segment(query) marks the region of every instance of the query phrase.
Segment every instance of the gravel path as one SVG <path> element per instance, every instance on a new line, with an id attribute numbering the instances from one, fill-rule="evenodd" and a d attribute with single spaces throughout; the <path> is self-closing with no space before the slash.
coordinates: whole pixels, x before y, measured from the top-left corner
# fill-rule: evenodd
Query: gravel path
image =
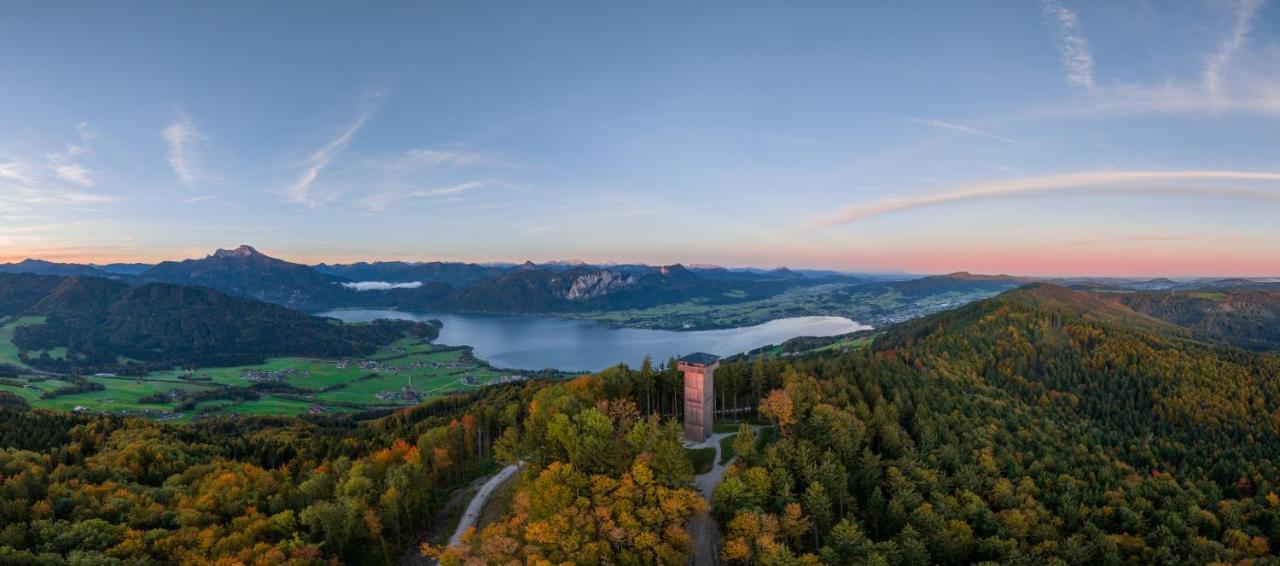
<path id="1" fill-rule="evenodd" d="M 710 566 L 718 564 L 718 549 L 720 541 L 720 535 L 717 524 L 711 517 L 709 511 L 704 511 L 691 518 L 686 527 L 692 538 L 694 545 L 692 563 L 697 566 Z M 715 451 L 712 468 L 709 472 L 695 476 L 695 486 L 709 504 L 714 490 L 723 479 L 728 465 L 732 464 L 732 461 L 720 465 L 721 451 L 720 440 L 737 433 L 735 432 L 713 434 L 706 442 L 695 447 L 713 447 Z"/>
<path id="2" fill-rule="evenodd" d="M 496 489 L 512 477 L 523 467 L 524 463 L 509 464 L 482 485 L 479 490 L 469 503 L 454 533 L 449 540 L 450 546 L 455 546 L 460 544 L 467 530 L 474 526 L 486 502 Z"/>
<path id="3" fill-rule="evenodd" d="M 691 563 L 697 566 L 713 566 L 719 563 L 718 552 L 721 536 L 716 522 L 710 516 L 710 512 L 706 511 L 691 518 L 686 527 L 694 542 L 694 552 Z M 735 458 L 721 465 L 721 440 L 738 433 L 734 432 L 713 434 L 705 443 L 690 448 L 714 447 L 715 451 L 713 467 L 709 472 L 695 476 L 695 486 L 710 505 L 714 489 L 722 482 L 728 466 L 734 464 Z M 758 435 L 763 426 L 754 426 L 752 432 Z"/>

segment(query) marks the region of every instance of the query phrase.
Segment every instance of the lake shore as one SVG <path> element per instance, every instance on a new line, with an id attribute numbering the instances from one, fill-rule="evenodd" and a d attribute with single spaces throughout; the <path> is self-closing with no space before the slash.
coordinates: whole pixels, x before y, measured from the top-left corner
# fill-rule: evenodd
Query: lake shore
<path id="1" fill-rule="evenodd" d="M 658 363 L 693 351 L 704 351 L 724 356 L 746 352 L 801 336 L 835 336 L 871 328 L 845 317 L 788 317 L 754 325 L 702 330 L 643 329 L 611 326 L 598 321 L 554 316 L 528 315 L 488 315 L 441 313 L 420 313 L 392 310 L 346 309 L 317 313 L 348 322 L 366 322 L 379 319 L 438 320 L 444 325 L 435 343 L 472 346 L 475 356 L 494 366 L 531 371 L 554 369 L 569 371 L 599 371 L 619 363 L 638 366 L 646 356 Z"/>

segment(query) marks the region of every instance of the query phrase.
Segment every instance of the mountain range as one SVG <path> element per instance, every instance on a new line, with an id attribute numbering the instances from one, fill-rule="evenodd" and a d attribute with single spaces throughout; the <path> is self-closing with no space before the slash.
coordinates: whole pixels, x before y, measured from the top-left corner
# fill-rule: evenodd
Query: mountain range
<path id="1" fill-rule="evenodd" d="M 715 266 L 604 264 L 569 262 L 494 264 L 447 262 L 370 262 L 306 265 L 270 257 L 245 244 L 233 249 L 220 249 L 203 258 L 158 263 L 93 265 L 56 263 L 35 259 L 0 265 L 0 272 L 106 278 L 134 286 L 159 283 L 205 287 L 233 295 L 312 312 L 348 307 L 491 314 L 568 314 L 651 309 L 673 305 L 695 306 L 703 310 L 741 304 L 745 307 L 775 300 L 777 315 L 831 314 L 856 317 L 878 324 L 888 324 L 949 308 L 1036 281 L 1046 281 L 1079 290 L 1118 291 L 1117 298 L 1136 308 L 1199 317 L 1202 334 L 1212 334 L 1223 326 L 1203 295 L 1191 303 L 1178 293 L 1219 290 L 1234 298 L 1224 309 L 1246 304 L 1265 328 L 1276 291 L 1280 293 L 1280 282 L 1234 279 L 1176 281 L 1171 279 L 1073 278 L 1052 279 L 958 273 L 920 277 L 856 275 L 821 270 L 763 269 L 731 269 Z M 1259 329 L 1256 337 L 1238 344 L 1245 347 L 1268 347 L 1276 338 Z M 689 322 L 662 320 L 657 327 L 682 327 Z M 804 298 L 793 301 L 786 293 L 805 289 Z M 1147 299 L 1145 293 L 1167 293 L 1163 299 Z"/>
<path id="2" fill-rule="evenodd" d="M 829 272 L 800 272 L 788 270 L 732 270 L 716 267 L 687 268 L 683 266 L 611 265 L 606 266 L 577 263 L 505 264 L 383 262 L 309 266 L 272 258 L 245 244 L 235 249 L 219 249 L 205 258 L 163 262 L 143 269 L 133 263 L 103 266 L 57 263 L 31 259 L 16 263 L 0 265 L 0 273 L 29 273 L 110 278 L 132 284 L 161 283 L 203 286 L 239 296 L 265 301 L 301 310 L 318 311 L 341 307 L 367 307 L 490 313 L 553 313 L 640 308 L 687 301 L 711 303 L 737 302 L 770 296 L 795 285 L 813 285 L 832 282 L 855 283 L 863 279 Z"/>

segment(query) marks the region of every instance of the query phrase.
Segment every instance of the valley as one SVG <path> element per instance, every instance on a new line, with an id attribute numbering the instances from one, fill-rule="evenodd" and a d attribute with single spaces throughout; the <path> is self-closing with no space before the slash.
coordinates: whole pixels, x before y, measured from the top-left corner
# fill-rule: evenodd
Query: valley
<path id="1" fill-rule="evenodd" d="M 555 350 L 537 338 L 569 333 L 563 325 L 590 324 L 610 333 L 662 333 L 688 341 L 737 329 L 682 332 L 615 328 L 572 319 L 438 314 L 375 322 L 393 312 L 348 311 L 346 319 L 296 318 L 275 352 L 323 344 L 329 355 L 281 355 L 255 348 L 243 364 L 198 364 L 188 348 L 150 352 L 152 361 L 119 358 L 105 371 L 91 342 L 62 342 L 38 328 L 121 318 L 92 304 L 131 305 L 146 317 L 191 322 L 214 319 L 206 306 L 233 304 L 250 327 L 282 307 L 195 292 L 196 301 L 138 303 L 127 299 L 137 288 L 64 279 L 0 278 L 1 304 L 20 305 L 3 322 L 5 366 L 0 388 L 0 471 L 56 458 L 68 464 L 58 475 L 35 463 L 33 481 L 21 494 L 0 485 L 0 493 L 32 511 L 14 513 L 25 536 L 44 541 L 42 505 L 57 493 L 72 493 L 83 509 L 100 508 L 103 489 L 127 498 L 131 514 L 55 520 L 76 530 L 105 529 L 97 538 L 63 543 L 85 555 L 204 562 L 220 557 L 383 564 L 421 552 L 446 564 L 576 556 L 587 540 L 620 557 L 667 556 L 657 562 L 678 563 L 697 552 L 759 563 L 780 559 L 832 563 L 844 556 L 891 564 L 995 562 L 1146 562 L 1159 555 L 1187 555 L 1225 561 L 1264 555 L 1277 522 L 1274 478 L 1279 358 L 1222 344 L 1270 336 L 1278 300 L 1253 291 L 1142 291 L 1027 284 L 984 299 L 977 276 L 954 276 L 881 288 L 823 287 L 821 301 L 853 296 L 858 309 L 940 309 L 905 322 L 823 336 L 796 335 L 726 358 L 716 373 L 717 432 L 731 432 L 730 418 L 768 425 L 713 444 L 722 450 L 680 444 L 681 376 L 665 359 L 582 374 L 499 370 L 473 356 L 473 348 L 440 344 L 453 328 L 469 326 L 535 350 Z M 523 461 L 484 521 L 446 546 L 408 547 L 418 527 L 434 520 L 432 532 L 450 532 L 458 517 L 440 512 L 478 476 Z M 649 518 L 636 532 L 665 532 L 651 544 L 608 535 L 616 522 L 636 521 L 636 513 Z M 25 563 L 44 549 L 0 534 L 0 551 Z M 144 527 L 172 542 L 133 544 L 128 533 Z M 710 467 L 724 480 L 694 492 L 694 477 Z M 1134 509 L 1154 509 L 1176 530 L 1136 519 Z M 139 513 L 141 508 L 172 509 L 188 517 L 181 522 Z M 485 325 L 508 319 L 531 325 L 526 333 Z M 133 340 L 147 343 L 151 326 L 107 323 L 133 329 Z M 201 531 L 227 537 L 214 548 L 196 542 Z M 246 530 L 244 524 L 267 520 L 256 509 L 271 509 L 270 528 Z M 34 330 L 43 340 L 37 357 L 27 341 Z M 162 300 L 176 291 L 152 288 L 145 296 Z M 588 338 L 589 348 L 619 355 Z M 570 488 L 590 498 L 565 499 Z M 258 487 L 225 490 L 224 482 Z"/>
<path id="2" fill-rule="evenodd" d="M 141 417 L 167 421 L 189 421 L 219 415 L 331 415 L 392 410 L 418 404 L 425 400 L 495 384 L 526 380 L 524 372 L 499 371 L 472 357 L 468 348 L 439 346 L 408 336 L 365 358 L 322 359 L 295 357 L 270 358 L 262 363 L 237 366 L 158 371 L 136 376 L 101 373 L 85 376 L 64 376 L 28 374 L 0 378 L 0 390 L 21 398 L 35 408 L 83 413 Z"/>

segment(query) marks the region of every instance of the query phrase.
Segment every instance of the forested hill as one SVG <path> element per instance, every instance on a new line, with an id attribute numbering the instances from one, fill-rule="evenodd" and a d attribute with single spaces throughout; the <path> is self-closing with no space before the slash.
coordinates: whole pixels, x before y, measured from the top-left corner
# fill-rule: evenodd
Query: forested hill
<path id="1" fill-rule="evenodd" d="M 742 375 L 763 381 L 779 375 L 782 385 L 765 395 L 760 411 L 781 429 L 781 438 L 763 450 L 743 453 L 713 496 L 713 509 L 725 533 L 720 558 L 738 564 L 1210 564 L 1271 564 L 1280 545 L 1280 357 L 1191 341 L 1184 329 L 1147 317 L 1104 297 L 1038 284 L 885 330 L 868 349 L 841 354 L 828 352 L 780 362 L 727 363 L 717 372 L 717 385 Z"/>
<path id="2" fill-rule="evenodd" d="M 34 367 L 56 372 L 97 371 L 133 372 L 177 365 L 234 365 L 261 360 L 264 356 L 293 355 L 336 357 L 367 354 L 409 332 L 434 337 L 436 329 L 428 325 L 387 321 L 352 326 L 263 302 L 231 296 L 208 288 L 161 284 L 133 286 L 117 281 L 93 277 L 65 277 L 24 274 L 0 274 L 0 323 L 14 324 L 12 342 L 19 350 L 22 361 Z"/>
<path id="3" fill-rule="evenodd" d="M 936 379 L 966 381 L 1007 390 L 1029 402 L 1049 406 L 1062 406 L 1103 423 L 1132 440 L 1151 433 L 1204 454 L 1280 454 L 1280 357 L 1191 340 L 1191 330 L 1148 316 L 1099 295 L 1036 283 L 991 299 L 889 329 L 874 343 L 877 354 L 896 357 Z"/>
<path id="4" fill-rule="evenodd" d="M 1190 337 L 1190 331 L 1176 324 L 1136 311 L 1104 294 L 1074 290 L 1048 283 L 1032 283 L 991 298 L 905 324 L 889 328 L 879 344 L 897 344 L 906 339 L 917 338 L 926 334 L 954 334 L 957 330 L 966 329 L 989 318 L 1017 311 L 1037 311 L 1049 316 L 1078 318 L 1100 323 L 1112 324 L 1164 336 Z"/>
<path id="5" fill-rule="evenodd" d="M 1132 293 L 1119 293 L 1112 295 L 1116 300 L 1133 309 L 1186 327 L 1197 337 L 1204 340 L 1224 342 L 1251 350 L 1280 350 L 1280 291 L 1243 288 L 1239 289 Z"/>

